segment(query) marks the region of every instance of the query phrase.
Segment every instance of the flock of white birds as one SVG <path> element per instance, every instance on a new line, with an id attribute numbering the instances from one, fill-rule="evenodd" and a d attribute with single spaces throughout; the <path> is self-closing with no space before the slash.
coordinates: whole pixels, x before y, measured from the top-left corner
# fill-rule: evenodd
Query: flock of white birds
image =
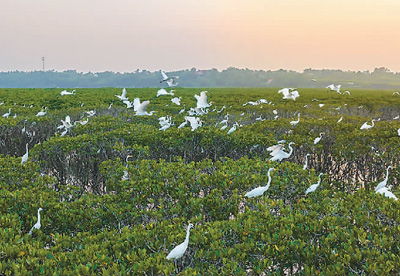
<path id="1" fill-rule="evenodd" d="M 211 111 L 209 110 L 213 102 L 209 102 L 207 96 L 208 91 L 203 91 L 198 95 L 194 95 L 197 101 L 196 107 L 193 107 L 188 110 L 188 116 L 184 117 L 185 121 L 180 124 L 177 128 L 182 128 L 189 124 L 193 132 L 203 125 L 204 121 L 201 120 L 201 116 L 210 112 L 216 112 L 221 113 L 227 106 L 223 106 L 220 110 L 215 109 Z M 150 100 L 141 102 L 139 98 L 135 98 L 132 102 L 128 99 L 126 89 L 124 88 L 121 95 L 114 95 L 121 101 L 126 104 L 127 109 L 133 108 L 136 116 L 151 116 L 158 111 L 152 111 L 148 112 L 147 109 L 150 104 Z M 292 146 L 295 142 L 288 142 L 289 152 L 285 151 L 284 145 L 286 141 L 278 141 L 278 144 L 267 148 L 271 156 L 270 161 L 281 161 L 290 157 L 293 152 Z M 65 120 L 61 120 L 61 125 L 56 128 L 63 131 L 60 136 L 67 134 L 70 129 L 78 124 L 84 125 L 89 122 L 89 117 L 93 116 L 97 113 L 94 110 L 86 112 L 86 119 L 72 123 L 70 116 L 66 116 Z M 177 246 L 167 255 L 166 259 L 177 259 L 183 256 L 188 246 L 190 230 L 194 225 L 189 223 L 185 240 Z M 385 179 L 376 186 L 375 192 L 396 200 L 398 199 L 390 190 L 392 186 L 387 186 L 389 171 L 392 167 L 388 165 Z M 266 186 L 260 186 L 246 193 L 244 197 L 253 198 L 263 195 L 269 188 L 272 179 L 270 174 L 275 169 L 271 167 L 268 171 L 268 181 Z M 277 92 L 283 95 L 282 99 L 291 99 L 294 101 L 300 96 L 299 92 L 294 88 L 283 88 Z M 172 121 L 172 116 L 169 115 L 158 118 L 160 126 L 159 130 L 164 131 L 174 125 Z M 163 78 L 160 83 L 166 82 L 170 88 L 177 85 L 177 76 L 172 77 L 168 77 L 166 73 L 162 71 L 161 72 Z M 315 191 L 321 184 L 323 173 L 320 173 L 318 182 L 312 185 L 305 191 L 305 195 Z M 168 92 L 164 89 L 159 89 L 155 97 L 174 96 L 175 89 Z M 242 106 L 249 105 L 254 106 L 264 104 L 273 104 L 264 99 L 246 102 Z M 227 112 L 223 120 L 216 125 L 222 130 L 228 128 L 229 116 Z M 31 236 L 33 229 L 40 229 L 40 213 L 43 209 L 39 208 L 37 212 L 38 216 L 37 222 L 32 228 L 29 233 Z M 340 94 L 341 85 L 330 84 L 327 88 Z M 227 133 L 231 133 L 241 126 L 238 122 L 234 122 L 231 126 Z M 359 129 L 369 129 L 373 127 L 376 120 L 373 119 L 370 126 L 367 121 Z M 29 151 L 27 143 L 26 146 L 26 152 L 22 157 L 22 164 L 27 163 Z M 170 102 L 180 106 L 181 97 L 173 97 Z M 75 90 L 69 92 L 65 90 L 60 93 L 60 96 L 75 95 Z M 321 132 L 314 140 L 314 144 L 319 143 L 325 133 Z M 300 114 L 299 112 L 297 120 L 291 121 L 290 124 L 294 128 L 300 121 Z M 45 116 L 47 112 L 47 107 L 35 115 L 38 116 Z M 302 170 L 307 170 L 309 153 L 305 157 L 305 163 Z M 123 181 L 129 179 L 128 172 L 124 171 Z M 8 113 L 3 114 L 3 117 L 8 118 L 12 112 L 10 108 Z M 278 114 L 277 110 L 272 110 L 277 120 Z M 260 121 L 265 120 L 260 117 L 255 120 Z M 186 112 L 184 107 L 179 113 Z M 350 95 L 348 90 L 343 93 Z M 338 121 L 339 124 L 342 120 L 343 116 Z M 400 128 L 397 133 L 400 135 Z M 127 160 L 132 156 L 127 156 Z"/>

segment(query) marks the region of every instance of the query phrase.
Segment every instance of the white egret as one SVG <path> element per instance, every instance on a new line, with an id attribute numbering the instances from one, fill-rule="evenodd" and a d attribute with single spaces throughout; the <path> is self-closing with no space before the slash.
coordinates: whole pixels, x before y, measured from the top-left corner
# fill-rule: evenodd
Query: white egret
<path id="1" fill-rule="evenodd" d="M 173 76 L 169 77 L 165 72 L 161 70 L 161 73 L 163 78 L 160 82 L 160 83 L 165 82 L 167 83 L 169 87 L 177 86 L 178 83 L 174 80 L 180 77 L 178 76 Z"/>
<path id="2" fill-rule="evenodd" d="M 221 126 L 220 130 L 223 130 L 227 128 L 228 126 L 228 124 L 224 124 L 226 125 Z"/>
<path id="3" fill-rule="evenodd" d="M 4 118 L 8 118 L 11 114 L 11 109 L 10 107 L 8 113 L 3 114 L 2 117 Z"/>
<path id="4" fill-rule="evenodd" d="M 123 173 L 122 180 L 129 180 L 129 172 L 126 170 L 124 170 Z M 128 155 L 126 158 L 126 166 L 124 167 L 128 168 L 128 160 L 130 157 L 134 157 L 132 155 Z"/>
<path id="5" fill-rule="evenodd" d="M 27 162 L 29 153 L 28 144 L 27 142 L 26 145 L 26 152 L 22 157 L 21 164 L 25 164 Z"/>
<path id="6" fill-rule="evenodd" d="M 314 139 L 314 144 L 318 144 L 316 143 L 320 142 L 321 138 L 322 140 L 322 135 L 326 133 L 322 132 L 318 135 L 320 136 Z"/>
<path id="7" fill-rule="evenodd" d="M 38 218 L 36 223 L 31 229 L 28 234 L 31 235 L 32 235 L 32 233 L 34 229 L 38 229 L 38 231 L 41 227 L 40 216 L 40 211 L 44 210 L 41 208 L 39 208 L 37 212 Z"/>
<path id="8" fill-rule="evenodd" d="M 283 95 L 285 96 L 281 99 L 294 99 L 292 100 L 296 101 L 294 100 L 300 96 L 298 91 L 296 90 L 295 90 L 291 92 L 286 95 Z"/>
<path id="9" fill-rule="evenodd" d="M 178 129 L 182 128 L 189 122 L 186 120 L 178 126 Z"/>
<path id="10" fill-rule="evenodd" d="M 26 130 L 26 125 L 25 127 L 26 121 L 25 119 L 24 121 L 24 126 L 21 131 L 22 134 L 25 134 Z"/>
<path id="11" fill-rule="evenodd" d="M 235 130 L 236 132 L 236 130 L 239 125 L 236 121 L 235 124 L 229 129 L 227 134 L 230 134 L 234 132 Z"/>
<path id="12" fill-rule="evenodd" d="M 397 131 L 398 135 L 399 137 L 400 135 L 400 127 Z"/>
<path id="13" fill-rule="evenodd" d="M 246 193 L 245 196 L 250 198 L 253 197 L 261 196 L 264 192 L 268 190 L 269 186 L 270 186 L 271 180 L 270 172 L 275 170 L 273 169 L 275 168 L 270 168 L 268 171 L 268 181 L 266 186 L 260 186 Z"/>
<path id="14" fill-rule="evenodd" d="M 202 91 L 201 93 L 200 91 L 200 96 L 196 94 L 196 95 L 193 96 L 197 99 L 197 108 L 206 108 L 211 106 L 211 103 L 207 103 L 207 94 L 205 94 L 210 92 L 206 91 Z"/>
<path id="15" fill-rule="evenodd" d="M 339 123 L 343 120 L 343 116 L 341 116 L 341 118 L 336 122 Z"/>
<path id="16" fill-rule="evenodd" d="M 171 101 L 171 102 L 179 106 L 181 103 L 180 104 L 181 97 L 177 98 L 179 97 L 174 97 L 176 98 L 172 98 Z"/>
<path id="17" fill-rule="evenodd" d="M 291 121 L 290 124 L 293 126 L 295 126 L 299 123 L 300 119 L 300 113 L 298 113 L 298 120 Z"/>
<path id="18" fill-rule="evenodd" d="M 306 154 L 305 158 L 305 162 L 303 166 L 303 170 L 306 170 L 308 165 L 308 156 L 310 156 L 310 154 Z"/>
<path id="19" fill-rule="evenodd" d="M 343 93 L 346 94 L 351 95 L 350 91 L 347 90 Z"/>
<path id="20" fill-rule="evenodd" d="M 121 95 L 114 95 L 117 97 L 122 101 L 128 100 L 128 98 L 126 96 L 127 92 L 125 88 L 123 88 L 122 93 Z"/>
<path id="21" fill-rule="evenodd" d="M 174 91 L 176 90 L 170 90 L 170 92 L 168 92 L 163 88 L 162 88 L 158 90 L 157 93 L 156 97 L 158 97 L 164 95 L 168 95 L 172 96 L 174 95 Z"/>
<path id="22" fill-rule="evenodd" d="M 383 195 L 389 198 L 394 198 L 392 199 L 398 200 L 398 198 L 390 191 L 391 187 L 391 186 L 387 187 L 383 187 L 376 191 L 376 193 L 382 194 Z"/>
<path id="23" fill-rule="evenodd" d="M 166 259 L 168 260 L 173 259 L 175 260 L 182 257 L 187 249 L 189 241 L 190 230 L 193 226 L 193 224 L 189 223 L 187 229 L 186 237 L 183 243 L 182 243 L 177 246 L 167 255 Z"/>
<path id="24" fill-rule="evenodd" d="M 195 130 L 199 127 L 202 126 L 202 122 L 199 117 L 185 116 L 185 120 L 189 122 L 193 132 Z"/>
<path id="25" fill-rule="evenodd" d="M 335 91 L 340 94 L 341 94 L 340 90 L 341 86 L 340 84 L 335 86 L 336 85 L 332 84 L 325 87 L 330 89 L 330 91 Z"/>
<path id="26" fill-rule="evenodd" d="M 359 128 L 362 129 L 369 129 L 373 127 L 374 127 L 374 123 L 375 119 L 372 119 L 371 123 L 373 124 L 369 125 L 368 126 L 368 122 L 366 122 Z"/>
<path id="27" fill-rule="evenodd" d="M 269 154 L 273 157 L 270 158 L 270 161 L 282 161 L 282 159 L 285 159 L 290 157 L 293 152 L 293 148 L 290 146 L 295 143 L 294 142 L 290 142 L 288 145 L 290 151 L 288 152 L 283 151 L 284 148 L 283 145 L 277 144 L 279 145 L 272 146 L 267 148 L 268 151 L 273 151 Z"/>
<path id="28" fill-rule="evenodd" d="M 154 111 L 148 112 L 146 111 L 147 107 L 150 103 L 150 102 L 151 101 L 147 100 L 138 105 L 137 108 L 135 116 L 150 116 L 154 114 L 156 112 Z"/>
<path id="29" fill-rule="evenodd" d="M 46 106 L 44 110 L 42 110 L 35 115 L 37 116 L 42 116 L 46 115 L 47 111 L 47 107 Z"/>
<path id="30" fill-rule="evenodd" d="M 324 173 L 320 173 L 319 176 L 319 181 L 315 184 L 311 185 L 306 191 L 305 193 L 306 195 L 311 192 L 313 192 L 317 189 L 321 182 L 321 177 L 323 174 Z"/>
<path id="31" fill-rule="evenodd" d="M 86 125 L 88 123 L 89 119 L 90 118 L 86 118 L 86 120 L 80 120 L 76 122 L 79 123 L 82 125 Z"/>
<path id="32" fill-rule="evenodd" d="M 389 169 L 392 169 L 392 166 L 389 165 L 386 170 L 386 175 L 385 179 L 378 184 L 375 189 L 375 191 L 377 191 L 382 188 L 386 186 L 387 184 L 389 172 Z"/>
<path id="33" fill-rule="evenodd" d="M 94 110 L 89 110 L 91 111 L 86 111 L 87 116 L 90 117 L 94 116 L 96 113 L 96 111 Z"/>
<path id="34" fill-rule="evenodd" d="M 60 92 L 60 96 L 69 95 L 75 95 L 75 90 L 73 90 L 70 92 L 66 90 L 64 90 Z"/>

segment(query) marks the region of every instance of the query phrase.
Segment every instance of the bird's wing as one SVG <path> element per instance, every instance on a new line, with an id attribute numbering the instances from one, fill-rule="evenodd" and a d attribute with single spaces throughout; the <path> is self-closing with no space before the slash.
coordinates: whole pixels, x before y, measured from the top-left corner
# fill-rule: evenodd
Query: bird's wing
<path id="1" fill-rule="evenodd" d="M 167 74 L 163 71 L 161 69 L 161 73 L 164 80 L 168 79 L 168 78 Z"/>

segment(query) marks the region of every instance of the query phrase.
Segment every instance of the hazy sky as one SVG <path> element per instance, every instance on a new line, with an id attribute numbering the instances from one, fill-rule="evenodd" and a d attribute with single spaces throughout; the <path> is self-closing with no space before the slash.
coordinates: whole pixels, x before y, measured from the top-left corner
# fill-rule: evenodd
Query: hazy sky
<path id="1" fill-rule="evenodd" d="M 386 67 L 393 71 L 400 71 L 400 0 L 178 0 L 0 0 L 0 71 L 19 70 L 26 71 L 41 70 L 44 55 L 46 69 L 60 71 L 71 69 L 84 72 L 116 71 L 131 72 L 137 69 L 156 70 L 163 69 L 168 71 L 193 68 L 204 69 L 216 68 L 221 70 L 231 66 L 242 68 L 270 70 L 284 69 L 300 71 L 307 68 L 354 70 L 372 70 L 376 67 Z"/>

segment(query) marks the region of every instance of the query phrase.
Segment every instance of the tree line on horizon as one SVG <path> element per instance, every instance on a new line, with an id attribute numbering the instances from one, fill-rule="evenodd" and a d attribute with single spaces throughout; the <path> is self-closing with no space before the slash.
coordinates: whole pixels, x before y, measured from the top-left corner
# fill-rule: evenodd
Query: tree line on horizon
<path id="1" fill-rule="evenodd" d="M 178 76 L 178 87 L 284 87 L 321 88 L 333 83 L 348 88 L 377 89 L 400 89 L 400 72 L 392 72 L 384 67 L 376 68 L 372 71 L 347 71 L 328 69 L 306 69 L 302 72 L 281 69 L 273 71 L 242 69 L 230 67 L 221 71 L 216 69 L 202 70 L 194 68 L 176 71 L 166 72 L 170 76 Z M 85 73 L 74 70 L 69 70 L 60 72 L 52 70 L 44 71 L 32 71 L 28 72 L 18 71 L 0 72 L 0 88 L 90 88 L 113 87 L 138 88 L 151 87 L 166 87 L 167 83 L 159 83 L 162 79 L 160 71 L 137 70 L 133 72 L 125 73 L 107 71 L 94 73 L 90 72 Z"/>

